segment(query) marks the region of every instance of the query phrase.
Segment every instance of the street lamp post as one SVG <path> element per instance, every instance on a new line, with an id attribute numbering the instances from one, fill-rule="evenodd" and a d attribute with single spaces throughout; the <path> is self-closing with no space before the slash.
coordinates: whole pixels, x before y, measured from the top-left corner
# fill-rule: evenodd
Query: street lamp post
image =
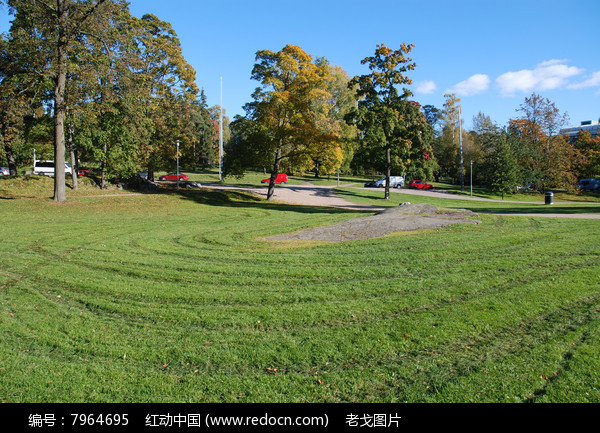
<path id="1" fill-rule="evenodd" d="M 470 163 L 470 194 L 472 197 L 473 193 L 473 160 L 471 160 Z"/>

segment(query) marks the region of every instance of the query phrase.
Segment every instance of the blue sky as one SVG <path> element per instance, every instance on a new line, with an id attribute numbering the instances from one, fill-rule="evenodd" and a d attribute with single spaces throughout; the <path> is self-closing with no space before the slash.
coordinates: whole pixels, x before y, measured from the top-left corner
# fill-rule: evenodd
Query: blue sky
<path id="1" fill-rule="evenodd" d="M 197 72 L 197 85 L 205 90 L 209 105 L 220 104 L 220 81 L 223 80 L 223 105 L 229 117 L 243 113 L 242 108 L 257 85 L 250 77 L 257 50 L 263 49 L 278 50 L 287 44 L 297 45 L 313 56 L 326 57 L 331 63 L 343 67 L 350 76 L 369 72 L 360 60 L 373 54 L 377 44 L 383 43 L 394 50 L 403 42 L 416 44 L 411 56 L 418 66 L 410 75 L 415 100 L 442 108 L 444 93 L 453 92 L 460 96 L 465 127 L 470 128 L 474 115 L 481 111 L 501 126 L 519 114 L 515 111 L 533 91 L 551 100 L 563 112 L 567 112 L 573 125 L 600 118 L 600 60 L 597 49 L 600 39 L 600 21 L 598 17 L 598 0 L 519 0 L 360 0 L 247 1 L 231 0 L 221 2 L 200 0 L 130 0 L 130 10 L 136 16 L 151 13 L 172 24 L 181 41 L 184 55 Z M 0 10 L 0 31 L 7 31 L 8 19 L 5 10 Z"/>

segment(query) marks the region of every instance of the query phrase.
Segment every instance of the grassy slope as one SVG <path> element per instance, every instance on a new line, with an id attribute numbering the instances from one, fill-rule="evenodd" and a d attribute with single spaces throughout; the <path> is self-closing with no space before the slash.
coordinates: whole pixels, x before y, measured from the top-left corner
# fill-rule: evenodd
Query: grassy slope
<path id="1" fill-rule="evenodd" d="M 267 242 L 265 236 L 338 221 L 357 214 L 261 202 L 239 193 L 202 191 L 184 194 L 70 199 L 65 205 L 37 199 L 1 200 L 0 207 L 2 249 L 0 253 L 0 400 L 13 402 L 200 401 L 436 401 L 599 401 L 600 298 L 598 221 L 482 216 L 483 223 L 339 244 L 316 243 L 296 244 Z"/>

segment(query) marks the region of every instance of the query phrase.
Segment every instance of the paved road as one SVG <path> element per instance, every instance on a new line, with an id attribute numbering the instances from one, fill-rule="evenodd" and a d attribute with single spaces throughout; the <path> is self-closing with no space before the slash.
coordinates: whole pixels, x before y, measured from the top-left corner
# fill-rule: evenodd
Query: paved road
<path id="1" fill-rule="evenodd" d="M 300 185 L 278 185 L 275 190 L 274 199 L 282 202 L 305 205 L 324 206 L 352 210 L 377 211 L 386 209 L 386 207 L 367 205 L 358 205 L 347 201 L 337 196 L 332 190 L 338 186 L 318 186 L 307 183 Z M 484 198 L 459 195 L 442 190 L 432 191 L 405 189 L 391 189 L 391 193 L 397 193 L 435 197 L 449 199 L 525 204 L 532 204 L 545 205 L 543 201 L 533 202 L 488 199 Z M 600 219 L 600 213 L 579 213 L 575 214 L 557 213 L 498 213 L 502 215 L 513 215 L 537 217 L 550 217 L 588 219 Z M 266 199 L 267 187 L 248 188 L 213 184 L 203 186 L 214 188 L 240 190 L 244 190 Z M 365 188 L 359 187 L 355 184 L 346 184 L 339 187 L 353 187 L 384 192 L 378 188 Z M 600 206 L 598 203 L 590 203 L 589 206 Z"/>

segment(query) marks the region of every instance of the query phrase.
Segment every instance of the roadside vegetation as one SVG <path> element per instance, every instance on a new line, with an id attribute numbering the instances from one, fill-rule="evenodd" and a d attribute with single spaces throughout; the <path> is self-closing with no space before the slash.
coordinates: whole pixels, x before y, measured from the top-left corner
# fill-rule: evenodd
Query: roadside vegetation
<path id="1" fill-rule="evenodd" d="M 323 242 L 294 243 L 265 241 L 267 236 L 338 222 L 364 213 L 271 203 L 237 191 L 201 190 L 176 193 L 72 198 L 65 203 L 18 198 L 2 201 L 0 235 L 4 241 L 0 256 L 0 358 L 0 400 L 6 402 L 581 402 L 599 402 L 600 298 L 597 263 L 600 255 L 596 221 L 480 215 L 481 224 L 393 235 L 384 238 L 332 244 Z M 430 200 L 438 206 L 451 206 L 455 201 Z M 513 204 L 494 204 L 508 211 Z"/>

